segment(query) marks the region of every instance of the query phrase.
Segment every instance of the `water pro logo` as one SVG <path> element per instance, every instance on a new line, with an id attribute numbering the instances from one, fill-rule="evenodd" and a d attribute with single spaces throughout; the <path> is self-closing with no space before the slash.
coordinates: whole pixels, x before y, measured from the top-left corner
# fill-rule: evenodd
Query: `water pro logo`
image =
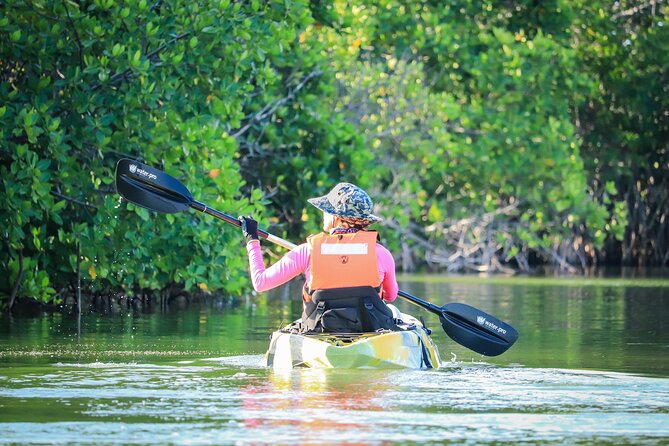
<path id="1" fill-rule="evenodd" d="M 502 334 L 506 334 L 507 330 L 489 321 L 483 316 L 477 316 L 476 320 L 479 325 L 484 326 L 492 330 Z"/>
<path id="2" fill-rule="evenodd" d="M 154 180 L 158 177 L 156 175 L 149 172 L 145 170 L 140 168 L 135 164 L 131 164 L 129 167 L 129 173 L 137 175 L 142 176 L 150 180 Z"/>

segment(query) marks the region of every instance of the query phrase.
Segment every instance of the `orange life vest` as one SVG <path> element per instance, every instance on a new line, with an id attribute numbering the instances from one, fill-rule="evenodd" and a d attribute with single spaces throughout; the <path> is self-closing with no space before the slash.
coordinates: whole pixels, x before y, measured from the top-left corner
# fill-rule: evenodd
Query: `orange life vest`
<path id="1" fill-rule="evenodd" d="M 354 233 L 330 234 L 322 233 L 311 236 L 307 239 L 310 249 L 310 280 L 306 287 L 309 293 L 305 293 L 305 300 L 310 301 L 308 294 L 316 290 L 364 286 L 379 287 L 381 283 L 376 253 L 377 231 L 359 231 Z"/>

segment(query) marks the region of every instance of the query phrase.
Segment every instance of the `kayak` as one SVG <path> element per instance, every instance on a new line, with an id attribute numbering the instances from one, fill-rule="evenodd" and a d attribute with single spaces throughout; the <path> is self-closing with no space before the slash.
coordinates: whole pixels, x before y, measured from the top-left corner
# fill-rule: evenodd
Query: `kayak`
<path id="1" fill-rule="evenodd" d="M 413 369 L 438 368 L 441 363 L 437 347 L 429 336 L 430 331 L 423 326 L 416 318 L 403 316 L 403 323 L 398 326 L 403 330 L 398 331 L 384 330 L 368 333 L 296 333 L 291 328 L 293 324 L 276 331 L 272 335 L 269 348 L 265 356 L 266 365 L 275 369 L 287 369 L 295 367 L 324 368 L 409 368 Z"/>

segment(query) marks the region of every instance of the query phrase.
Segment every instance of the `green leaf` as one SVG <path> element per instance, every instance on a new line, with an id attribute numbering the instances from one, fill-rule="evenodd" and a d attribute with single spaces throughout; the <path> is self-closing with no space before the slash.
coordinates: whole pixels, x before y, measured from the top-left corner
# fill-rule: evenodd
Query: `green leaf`
<path id="1" fill-rule="evenodd" d="M 147 221 L 149 220 L 149 212 L 146 208 L 140 207 L 136 207 L 135 210 L 136 213 L 142 220 Z"/>
<path id="2" fill-rule="evenodd" d="M 606 191 L 608 194 L 613 196 L 617 194 L 617 189 L 614 181 L 607 181 L 605 187 L 606 187 Z"/>
<path id="3" fill-rule="evenodd" d="M 45 159 L 43 159 L 38 162 L 36 166 L 38 170 L 44 171 L 48 169 L 51 163 L 51 160 Z"/>

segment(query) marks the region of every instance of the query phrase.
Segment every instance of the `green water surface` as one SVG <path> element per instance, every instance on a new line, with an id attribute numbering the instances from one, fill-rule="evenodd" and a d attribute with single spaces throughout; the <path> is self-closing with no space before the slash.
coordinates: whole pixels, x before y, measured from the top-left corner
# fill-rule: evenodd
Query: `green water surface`
<path id="1" fill-rule="evenodd" d="M 300 315 L 299 283 L 231 304 L 194 305 L 148 314 L 66 316 L 54 314 L 38 318 L 0 318 L 0 443 L 204 444 L 669 444 L 669 280 L 660 277 L 645 279 L 501 279 L 401 276 L 400 289 L 435 303 L 465 302 L 511 323 L 520 333 L 519 342 L 503 355 L 493 358 L 484 357 L 456 345 L 442 332 L 436 316 L 399 299 L 397 305 L 404 311 L 425 318 L 445 364 L 438 370 L 297 370 L 277 373 L 262 366 L 271 331 Z"/>

